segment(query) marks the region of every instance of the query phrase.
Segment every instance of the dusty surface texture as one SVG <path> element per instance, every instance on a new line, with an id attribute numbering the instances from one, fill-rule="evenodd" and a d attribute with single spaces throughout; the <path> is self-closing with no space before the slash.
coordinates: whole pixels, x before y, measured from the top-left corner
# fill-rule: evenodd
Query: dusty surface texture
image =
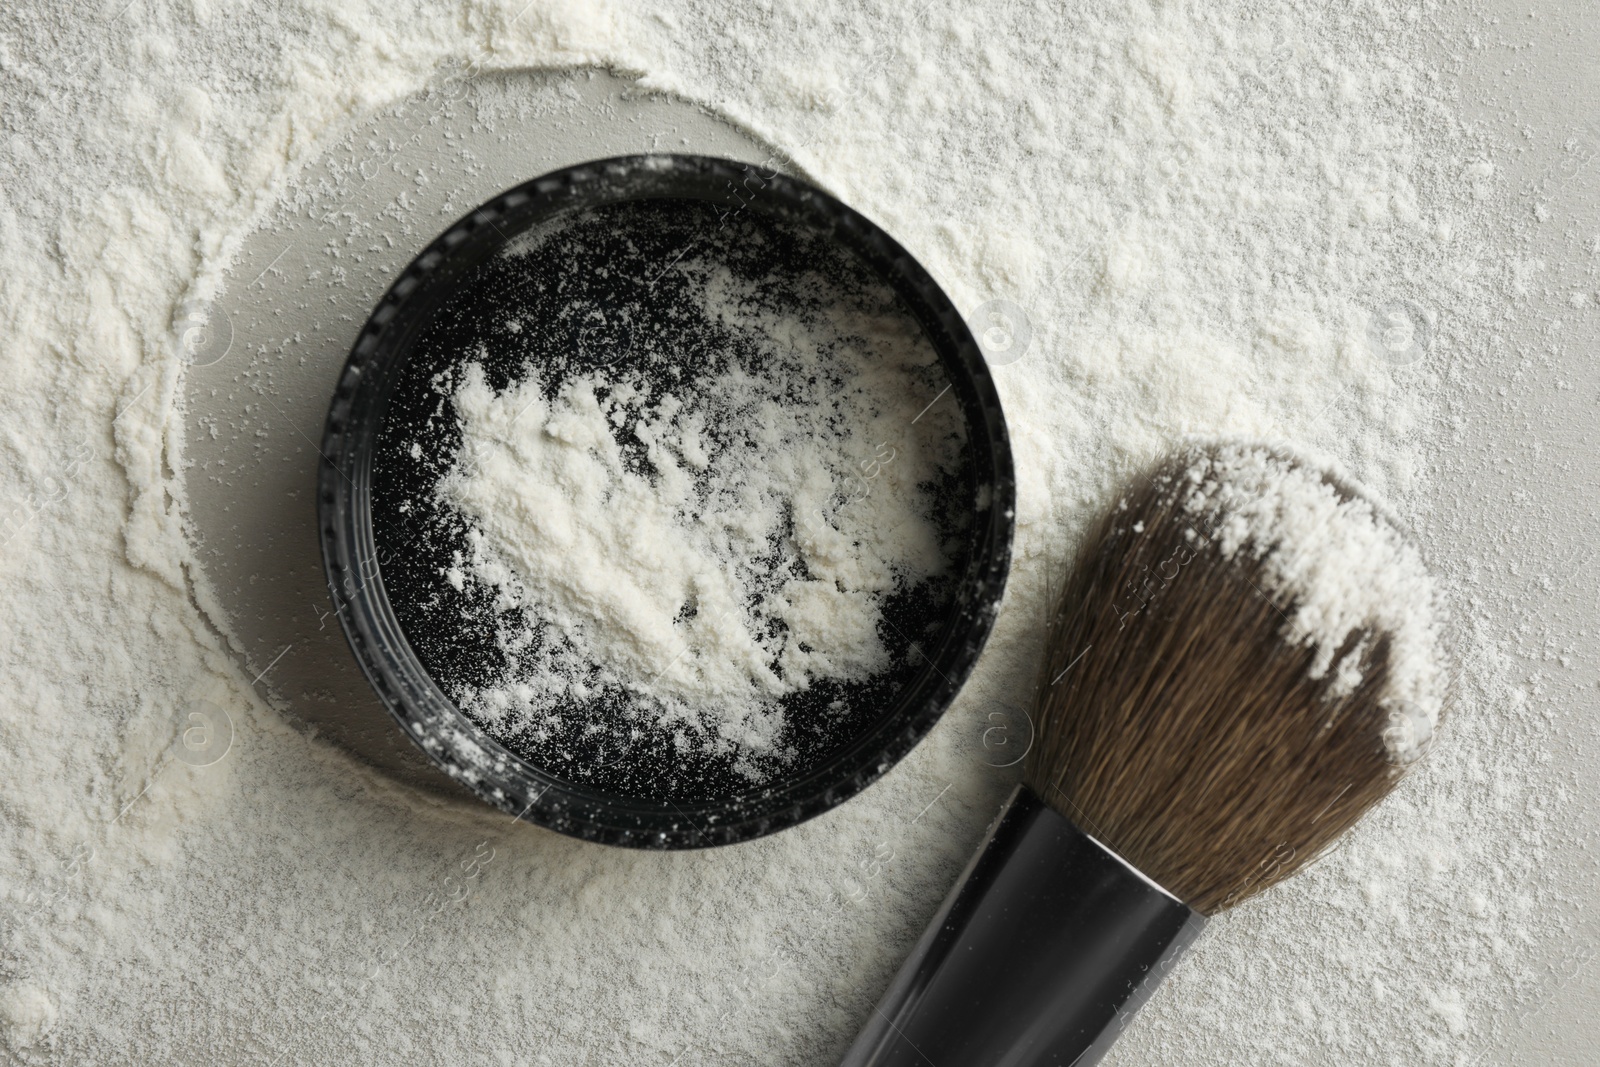
<path id="1" fill-rule="evenodd" d="M 1335 454 L 1407 516 L 1456 600 L 1462 699 L 1425 764 L 1335 855 L 1215 923 L 1112 1054 L 1115 1064 L 1435 1064 L 1590 1061 L 1595 946 L 1592 854 L 1596 596 L 1593 358 L 1599 290 L 1593 15 L 1433 4 L 1303 9 L 1129 4 L 1090 13 L 1048 4 L 606 4 L 89 1 L 76 7 L 23 0 L 0 11 L 0 557 L 8 625 L 0 638 L 0 1049 L 15 1063 L 825 1064 L 843 1049 L 1015 778 L 983 757 L 990 712 L 1026 703 L 1046 586 L 1119 479 L 1189 430 L 1282 437 Z M 476 202 L 469 153 L 418 155 L 418 141 L 351 134 L 376 110 L 435 135 L 491 128 L 512 139 L 545 107 L 521 70 L 594 64 L 705 103 L 782 148 L 798 167 L 886 227 L 928 266 L 980 330 L 1013 342 L 996 363 L 1020 477 L 1018 561 L 994 641 L 961 700 L 931 737 L 881 782 L 837 811 L 773 838 L 713 852 L 663 855 L 611 851 L 433 802 L 364 771 L 266 706 L 228 640 L 184 525 L 198 438 L 180 411 L 195 309 L 283 278 L 229 269 L 255 229 L 311 218 L 331 234 L 316 278 L 331 305 L 376 249 L 415 248 Z M 290 362 L 342 358 L 294 347 L 315 307 L 288 307 L 274 349 L 229 353 L 257 402 L 239 424 L 286 436 L 265 354 Z M 296 182 L 330 152 L 358 159 L 340 184 Z M 361 199 L 368 168 L 409 186 L 378 205 Z M 194 716 L 229 727 L 227 744 L 181 744 Z"/>

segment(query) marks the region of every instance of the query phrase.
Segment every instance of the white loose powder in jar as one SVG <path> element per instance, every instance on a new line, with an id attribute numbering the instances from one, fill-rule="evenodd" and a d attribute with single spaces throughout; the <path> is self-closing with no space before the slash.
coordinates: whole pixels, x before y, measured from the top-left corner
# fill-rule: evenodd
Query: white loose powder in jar
<path id="1" fill-rule="evenodd" d="M 418 396 L 387 415 L 374 524 L 387 553 L 386 584 L 415 646 L 446 693 L 491 735 L 535 763 L 586 781 L 602 771 L 626 794 L 667 781 L 702 792 L 710 781 L 685 766 L 713 758 L 750 783 L 804 771 L 799 755 L 821 756 L 882 715 L 906 678 L 938 669 L 920 647 L 960 614 L 949 601 L 979 499 L 969 479 L 964 419 L 934 346 L 893 290 L 823 234 L 742 211 L 722 218 L 701 202 L 618 203 L 534 226 L 456 292 L 418 343 L 402 392 Z M 420 549 L 437 560 L 432 574 L 404 559 Z M 566 265 L 593 263 L 593 276 Z"/>

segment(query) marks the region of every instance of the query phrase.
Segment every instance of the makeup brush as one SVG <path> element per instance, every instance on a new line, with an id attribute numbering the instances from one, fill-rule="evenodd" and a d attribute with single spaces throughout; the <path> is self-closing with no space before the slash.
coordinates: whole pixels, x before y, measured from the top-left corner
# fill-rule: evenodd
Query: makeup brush
<path id="1" fill-rule="evenodd" d="M 1419 555 L 1394 519 L 1338 473 L 1281 449 L 1250 442 L 1209 441 L 1186 445 L 1118 500 L 1083 545 L 1052 618 L 1035 703 L 1036 738 L 1020 785 L 843 1061 L 846 1067 L 1027 1067 L 1095 1064 L 1209 918 L 1281 881 L 1321 854 L 1388 792 L 1430 744 L 1447 696 L 1440 599 Z"/>

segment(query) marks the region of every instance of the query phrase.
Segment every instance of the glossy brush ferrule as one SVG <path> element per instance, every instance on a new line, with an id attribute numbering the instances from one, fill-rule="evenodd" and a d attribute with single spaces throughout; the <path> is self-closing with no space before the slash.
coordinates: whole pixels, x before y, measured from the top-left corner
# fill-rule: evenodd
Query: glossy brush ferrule
<path id="1" fill-rule="evenodd" d="M 844 1058 L 842 1067 L 1088 1067 L 1097 1063 L 1206 921 L 1047 805 L 1027 787 L 1020 785 Z"/>

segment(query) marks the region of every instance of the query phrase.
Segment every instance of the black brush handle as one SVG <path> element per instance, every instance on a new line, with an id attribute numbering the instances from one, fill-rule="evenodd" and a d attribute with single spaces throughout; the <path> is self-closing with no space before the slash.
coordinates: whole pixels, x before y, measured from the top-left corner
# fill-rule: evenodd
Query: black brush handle
<path id="1" fill-rule="evenodd" d="M 1019 787 L 844 1058 L 842 1067 L 1085 1067 L 1097 1063 L 1206 920 L 1047 806 L 1026 786 Z"/>

